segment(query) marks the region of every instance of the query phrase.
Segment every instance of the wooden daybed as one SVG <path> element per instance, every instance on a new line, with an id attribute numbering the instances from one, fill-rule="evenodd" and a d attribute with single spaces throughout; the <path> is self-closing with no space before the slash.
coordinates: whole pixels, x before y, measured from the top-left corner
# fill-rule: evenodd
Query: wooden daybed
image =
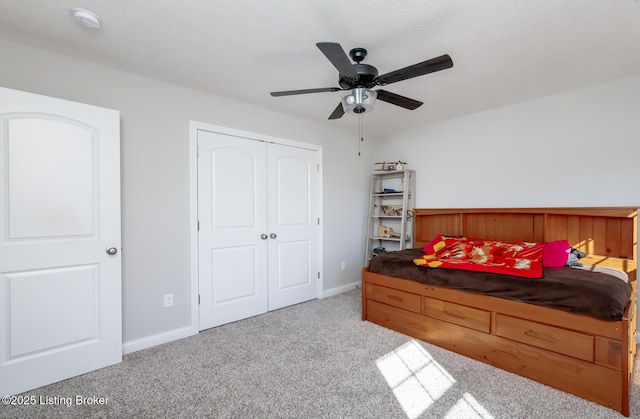
<path id="1" fill-rule="evenodd" d="M 627 272 L 633 290 L 620 321 L 601 320 L 582 314 L 463 291 L 448 289 L 370 272 L 364 267 L 362 277 L 362 318 L 380 325 L 606 406 L 629 416 L 629 388 L 636 349 L 636 281 L 637 251 L 637 210 L 633 208 L 533 208 L 529 209 L 415 209 L 414 214 L 414 247 L 421 248 L 438 234 L 510 241 L 546 242 L 568 239 L 572 246 L 588 254 L 581 262 L 587 265 L 608 266 Z"/>

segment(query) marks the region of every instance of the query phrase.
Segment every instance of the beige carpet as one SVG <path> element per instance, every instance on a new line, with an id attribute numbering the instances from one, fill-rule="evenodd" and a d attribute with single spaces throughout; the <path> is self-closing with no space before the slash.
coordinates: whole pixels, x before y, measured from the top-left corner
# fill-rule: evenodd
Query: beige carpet
<path id="1" fill-rule="evenodd" d="M 0 418 L 174 418 L 178 417 L 245 418 L 583 418 L 623 418 L 617 412 L 372 324 L 360 320 L 360 290 L 298 305 L 202 332 L 198 335 L 128 355 L 121 364 L 22 394 L 58 404 L 26 406 L 0 406 Z M 631 417 L 640 417 L 640 381 L 636 373 L 631 390 Z M 76 396 L 83 398 L 103 397 L 107 399 L 105 405 L 75 405 Z"/>

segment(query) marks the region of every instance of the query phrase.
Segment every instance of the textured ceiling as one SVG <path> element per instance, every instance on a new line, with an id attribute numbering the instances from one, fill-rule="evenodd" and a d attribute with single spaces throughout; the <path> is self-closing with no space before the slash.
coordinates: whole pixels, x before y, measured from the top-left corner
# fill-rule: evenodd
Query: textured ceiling
<path id="1" fill-rule="evenodd" d="M 447 53 L 453 58 L 454 68 L 385 86 L 386 90 L 425 102 L 423 106 L 412 112 L 380 101 L 373 112 L 365 116 L 365 130 L 385 135 L 398 130 L 640 73 L 640 0 L 529 0 L 497 1 L 475 0 L 380 0 L 358 1 L 332 0 L 280 0 L 260 1 L 238 0 L 0 0 L 0 38 L 52 51 L 343 128 L 357 130 L 357 118 L 349 114 L 338 120 L 326 120 L 345 92 L 323 93 L 273 98 L 270 91 L 337 86 L 337 71 L 316 47 L 316 42 L 339 42 L 347 52 L 354 47 L 365 47 L 369 53 L 364 62 L 375 66 L 381 74 Z M 90 9 L 102 16 L 103 28 L 98 31 L 79 26 L 70 16 L 72 6 Z"/>

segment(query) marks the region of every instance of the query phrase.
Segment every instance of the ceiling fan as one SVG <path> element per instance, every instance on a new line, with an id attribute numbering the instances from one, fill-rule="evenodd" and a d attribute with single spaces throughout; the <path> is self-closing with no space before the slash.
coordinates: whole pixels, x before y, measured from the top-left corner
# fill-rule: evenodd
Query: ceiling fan
<path id="1" fill-rule="evenodd" d="M 353 48 L 349 54 L 354 63 L 353 65 L 339 43 L 325 42 L 319 42 L 317 46 L 339 72 L 339 87 L 318 88 L 271 92 L 273 97 L 303 94 L 349 90 L 352 92 L 344 97 L 329 117 L 330 120 L 340 118 L 346 113 L 361 114 L 368 110 L 372 110 L 376 99 L 413 111 L 424 103 L 382 89 L 370 90 L 377 86 L 382 86 L 446 69 L 451 68 L 453 64 L 451 57 L 447 54 L 422 62 L 378 76 L 378 71 L 374 66 L 362 63 L 367 54 L 366 48 Z"/>

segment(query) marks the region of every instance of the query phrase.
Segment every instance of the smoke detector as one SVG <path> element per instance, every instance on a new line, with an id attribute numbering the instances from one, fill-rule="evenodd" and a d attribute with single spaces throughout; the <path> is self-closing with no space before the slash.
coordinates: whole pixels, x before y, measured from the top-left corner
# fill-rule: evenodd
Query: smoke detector
<path id="1" fill-rule="evenodd" d="M 95 13 L 89 10 L 81 8 L 76 7 L 71 9 L 71 13 L 73 17 L 76 21 L 84 26 L 94 29 L 101 29 L 101 18 Z"/>

